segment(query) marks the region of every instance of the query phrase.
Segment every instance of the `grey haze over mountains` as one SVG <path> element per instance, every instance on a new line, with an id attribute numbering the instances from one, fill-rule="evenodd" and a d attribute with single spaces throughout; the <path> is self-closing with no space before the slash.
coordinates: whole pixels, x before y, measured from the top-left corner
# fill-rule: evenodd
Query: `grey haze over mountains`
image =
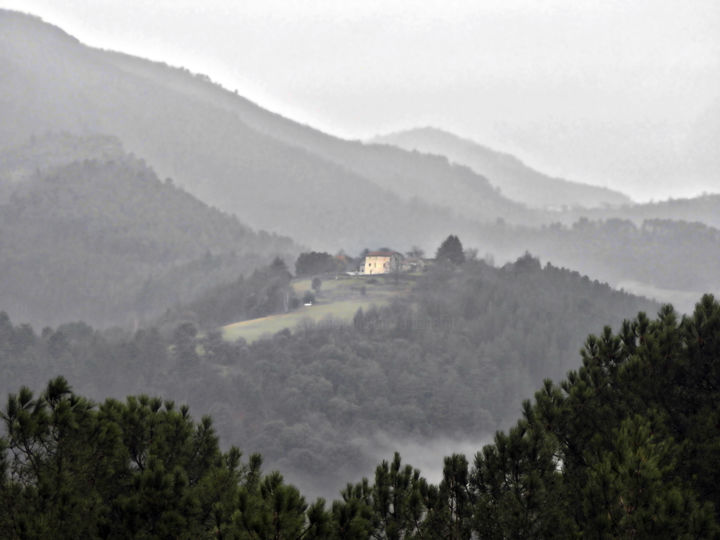
<path id="1" fill-rule="evenodd" d="M 339 139 L 273 114 L 209 81 L 207 77 L 122 54 L 88 48 L 59 29 L 31 16 L 3 10 L 0 14 L 0 87 L 3 97 L 0 148 L 20 144 L 36 133 L 67 131 L 81 135 L 108 134 L 119 137 L 126 149 L 149 161 L 161 177 L 169 177 L 202 200 L 230 212 L 255 227 L 276 231 L 317 247 L 355 249 L 380 244 L 410 245 L 416 238 L 430 236 L 434 243 L 450 230 L 470 230 L 473 223 L 503 219 L 511 223 L 537 224 L 542 216 L 502 196 L 488 181 L 467 167 L 451 165 L 445 157 L 419 155 L 394 148 Z M 399 223 L 414 224 L 412 236 L 399 229 Z"/>
<path id="2" fill-rule="evenodd" d="M 515 259 L 527 250 L 553 264 L 564 265 L 617 286 L 630 281 L 667 289 L 698 292 L 719 289 L 716 266 L 720 258 L 720 233 L 714 228 L 690 226 L 669 220 L 702 221 L 716 228 L 717 198 L 707 197 L 659 205 L 630 205 L 622 194 L 547 177 L 506 156 L 490 153 L 483 171 L 466 155 L 466 164 L 453 164 L 456 158 L 410 151 L 384 144 L 371 144 L 337 138 L 268 111 L 199 74 L 115 52 L 89 48 L 65 32 L 32 16 L 0 9 L 0 155 L 7 165 L 0 187 L 0 199 L 11 197 L 17 177 L 23 175 L 23 152 L 32 147 L 33 137 L 54 139 L 54 150 L 40 159 L 52 163 L 55 154 L 71 155 L 76 162 L 101 159 L 103 142 L 115 137 L 123 147 L 125 170 L 95 171 L 105 179 L 130 177 L 144 159 L 147 178 L 167 179 L 204 203 L 233 214 L 249 226 L 286 235 L 313 249 L 358 251 L 383 246 L 404 250 L 416 244 L 431 253 L 449 233 L 459 235 L 467 246 L 495 256 L 497 263 Z M 575 203 L 599 208 L 553 211 L 530 207 L 503 195 L 513 190 L 493 186 L 492 175 L 517 185 L 543 185 L 542 194 L 531 187 L 525 201 L 555 192 L 559 200 L 547 199 L 533 206 L 556 207 Z M 63 132 L 92 145 L 81 152 L 63 151 Z M 682 265 L 690 257 L 699 257 L 703 264 Z M 93 167 L 79 168 L 86 182 Z M 583 216 L 598 223 L 578 222 Z"/>
<path id="3" fill-rule="evenodd" d="M 478 173 L 484 176 L 507 197 L 530 207 L 549 209 L 558 209 L 564 207 L 579 207 L 588 208 L 625 205 L 633 202 L 627 195 L 610 189 L 548 176 L 528 166 L 515 156 L 494 150 L 471 140 L 465 139 L 437 128 L 425 127 L 393 133 L 376 137 L 373 142 L 390 144 L 404 149 L 445 156 L 455 163 L 468 166 Z"/>

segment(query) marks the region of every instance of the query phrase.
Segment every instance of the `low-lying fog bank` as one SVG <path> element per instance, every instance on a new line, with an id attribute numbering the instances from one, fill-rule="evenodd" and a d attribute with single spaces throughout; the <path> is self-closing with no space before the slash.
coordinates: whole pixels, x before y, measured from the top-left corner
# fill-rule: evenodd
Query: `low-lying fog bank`
<path id="1" fill-rule="evenodd" d="M 650 284 L 634 281 L 627 280 L 616 283 L 615 288 L 624 290 L 630 293 L 648 298 L 664 304 L 672 304 L 676 311 L 682 314 L 689 314 L 693 312 L 696 304 L 702 295 L 704 291 L 690 291 L 660 288 Z"/>
<path id="2" fill-rule="evenodd" d="M 364 476 L 373 482 L 376 467 L 384 460 L 391 461 L 396 450 L 400 454 L 403 464 L 408 464 L 421 471 L 421 475 L 430 483 L 437 484 L 442 480 L 443 458 L 455 454 L 464 454 L 471 465 L 475 455 L 484 446 L 493 442 L 494 434 L 487 434 L 473 438 L 439 438 L 424 440 L 408 438 L 396 439 L 391 434 L 380 432 L 369 438 L 359 438 L 352 441 L 366 465 L 361 468 L 350 464 L 343 470 L 327 471 L 327 475 L 323 478 L 302 471 L 281 470 L 286 480 L 298 487 L 307 500 L 311 501 L 318 497 L 324 497 L 328 502 L 340 498 L 340 492 L 349 483 L 358 483 Z"/>

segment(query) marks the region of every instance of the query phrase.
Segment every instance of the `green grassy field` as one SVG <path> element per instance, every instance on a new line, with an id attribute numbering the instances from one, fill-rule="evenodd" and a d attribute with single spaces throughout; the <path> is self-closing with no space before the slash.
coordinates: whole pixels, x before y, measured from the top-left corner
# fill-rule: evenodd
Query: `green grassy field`
<path id="1" fill-rule="evenodd" d="M 286 328 L 292 330 L 306 321 L 318 322 L 329 319 L 345 322 L 351 321 L 358 309 L 367 309 L 373 305 L 382 305 L 388 303 L 393 297 L 407 293 L 414 282 L 413 278 L 403 280 L 396 284 L 392 278 L 376 276 L 374 280 L 363 276 L 351 277 L 342 276 L 337 279 L 323 280 L 321 288 L 314 305 L 301 307 L 289 313 L 274 315 L 230 324 L 222 328 L 224 338 L 233 341 L 241 337 L 250 342 L 254 341 L 264 336 L 269 336 Z M 305 292 L 311 288 L 311 279 L 301 279 L 293 282 L 293 288 L 300 299 Z"/>

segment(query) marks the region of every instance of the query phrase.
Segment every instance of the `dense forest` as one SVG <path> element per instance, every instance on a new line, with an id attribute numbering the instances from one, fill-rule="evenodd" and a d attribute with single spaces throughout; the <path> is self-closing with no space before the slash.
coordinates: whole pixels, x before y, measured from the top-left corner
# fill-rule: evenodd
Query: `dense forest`
<path id="1" fill-rule="evenodd" d="M 690 317 L 679 318 L 670 306 L 663 307 L 654 321 L 642 314 L 621 324 L 615 333 L 609 328 L 587 338 L 581 352 L 582 366 L 557 384 L 546 379 L 533 401 L 523 401 L 521 418 L 508 432 L 498 432 L 493 443 L 479 450 L 470 463 L 461 453 L 444 458 L 443 479 L 435 486 L 398 456 L 377 466 L 373 479 L 349 484 L 330 506 L 323 499 L 311 504 L 278 473 L 263 474 L 258 454 L 243 462 L 237 447 L 222 453 L 210 417 L 194 422 L 186 406 L 145 396 L 103 400 L 99 405 L 73 392 L 64 378 L 53 379 L 37 398 L 26 386 L 10 395 L 1 415 L 6 433 L 0 445 L 0 534 L 6 538 L 48 537 L 65 538 L 225 538 L 432 539 L 585 537 L 602 538 L 718 538 L 720 427 L 720 304 L 707 294 Z M 6 320 L 0 326 L 4 356 L 23 350 L 33 332 L 9 326 Z M 8 350 L 8 338 L 18 350 Z"/>
<path id="2" fill-rule="evenodd" d="M 41 325 L 88 319 L 98 326 L 146 320 L 183 301 L 188 302 L 208 288 L 233 281 L 280 256 L 293 259 L 298 249 L 289 239 L 272 234 L 253 231 L 235 218 L 210 207 L 175 186 L 171 180 L 160 181 L 153 170 L 141 160 L 125 153 L 117 140 L 106 137 L 76 137 L 65 134 L 45 136 L 25 145 L 0 167 L 0 178 L 7 192 L 0 208 L 0 305 L 19 319 Z M 90 158 L 67 161 L 83 155 Z"/>
<path id="3" fill-rule="evenodd" d="M 500 269 L 479 261 L 438 264 L 418 279 L 410 293 L 397 298 L 391 305 L 357 312 L 351 324 L 330 320 L 318 324 L 310 322 L 251 343 L 225 341 L 218 330 L 200 331 L 192 320 L 180 321 L 171 332 L 146 329 L 131 334 L 116 330 L 102 332 L 80 322 L 38 332 L 26 325 L 13 325 L 6 316 L 1 336 L 0 391 L 12 392 L 19 383 L 38 388 L 52 374 L 65 375 L 78 391 L 94 400 L 140 393 L 167 396 L 188 403 L 192 408 L 212 415 L 224 440 L 264 454 L 267 462 L 314 492 L 323 493 L 351 475 L 366 473 L 377 458 L 376 438 L 386 432 L 397 439 L 417 440 L 489 437 L 498 428 L 506 426 L 519 414 L 518 402 L 547 377 L 559 378 L 575 365 L 578 345 L 589 331 L 605 323 L 619 324 L 626 312 L 655 311 L 658 306 L 569 271 L 545 265 L 528 255 Z M 196 313 L 209 312 L 214 299 L 223 310 L 228 298 L 246 299 L 251 307 L 258 298 L 277 299 L 287 270 L 273 266 L 238 285 L 236 298 L 230 286 L 196 306 Z M 259 295 L 251 295 L 247 287 L 254 282 Z"/>

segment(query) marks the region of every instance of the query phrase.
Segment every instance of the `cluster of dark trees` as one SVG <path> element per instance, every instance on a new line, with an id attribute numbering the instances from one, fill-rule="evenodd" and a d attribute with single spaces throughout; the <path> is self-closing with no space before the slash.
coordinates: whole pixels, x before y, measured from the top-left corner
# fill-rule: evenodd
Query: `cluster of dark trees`
<path id="1" fill-rule="evenodd" d="M 233 322 L 261 317 L 275 313 L 287 312 L 298 307 L 299 300 L 291 284 L 291 275 L 282 259 L 277 258 L 269 265 L 258 269 L 248 276 L 241 276 L 233 282 L 216 286 L 200 294 L 191 302 L 177 306 L 169 310 L 157 320 L 157 325 L 162 328 L 174 328 L 180 324 L 189 322 L 203 330 L 213 330 L 219 327 Z"/>
<path id="2" fill-rule="evenodd" d="M 516 418 L 518 401 L 548 377 L 559 378 L 576 365 L 577 346 L 591 329 L 608 322 L 618 325 L 626 312 L 655 311 L 657 306 L 574 273 L 550 266 L 543 267 L 528 255 L 501 269 L 471 260 L 462 265 L 438 264 L 418 278 L 411 294 L 400 296 L 389 306 L 358 311 L 351 324 L 334 321 L 304 325 L 252 343 L 224 341 L 221 334 L 184 320 L 173 332 L 143 329 L 134 334 L 94 330 L 84 323 L 67 324 L 38 333 L 26 325 L 12 325 L 6 316 L 0 341 L 0 391 L 11 392 L 20 384 L 38 388 L 51 375 L 65 375 L 81 393 L 94 399 L 138 393 L 170 396 L 214 417 L 222 438 L 233 443 L 241 441 L 245 449 L 262 452 L 268 463 L 285 471 L 318 489 L 369 469 L 376 460 L 372 438 L 379 432 L 393 433 L 393 437 L 420 440 L 487 436 Z M 263 295 L 271 300 L 272 283 L 284 283 L 280 268 L 275 278 L 257 280 Z"/>
<path id="3" fill-rule="evenodd" d="M 342 269 L 340 261 L 328 253 L 324 252 L 311 251 L 300 254 L 295 263 L 295 274 L 298 276 L 309 276 L 336 272 Z"/>
<path id="4" fill-rule="evenodd" d="M 654 321 L 641 313 L 632 321 L 625 321 L 616 334 L 608 326 L 598 335 L 589 335 L 582 350 L 582 366 L 556 385 L 547 379 L 532 401 L 523 402 L 521 420 L 476 454 L 471 465 L 463 454 L 445 457 L 442 480 L 435 486 L 398 456 L 377 466 L 374 479 L 348 485 L 329 507 L 321 499 L 310 505 L 296 488 L 286 484 L 278 473 L 262 475 L 259 455 L 243 463 L 236 447 L 222 454 L 210 418 L 194 423 L 187 407 L 145 396 L 106 400 L 98 405 L 72 392 L 64 378 L 53 379 L 39 398 L 26 388 L 10 395 L 1 415 L 6 433 L 0 441 L 0 535 L 7 538 L 45 537 L 66 538 L 250 538 L 427 539 L 587 537 L 608 538 L 713 538 L 719 536 L 720 474 L 717 465 L 720 441 L 720 304 L 707 294 L 697 306 L 693 315 L 680 320 L 671 307 L 663 307 Z"/>
<path id="5" fill-rule="evenodd" d="M 436 260 L 440 262 L 448 261 L 454 264 L 462 264 L 466 259 L 462 244 L 457 235 L 449 235 L 439 247 L 436 253 Z"/>

